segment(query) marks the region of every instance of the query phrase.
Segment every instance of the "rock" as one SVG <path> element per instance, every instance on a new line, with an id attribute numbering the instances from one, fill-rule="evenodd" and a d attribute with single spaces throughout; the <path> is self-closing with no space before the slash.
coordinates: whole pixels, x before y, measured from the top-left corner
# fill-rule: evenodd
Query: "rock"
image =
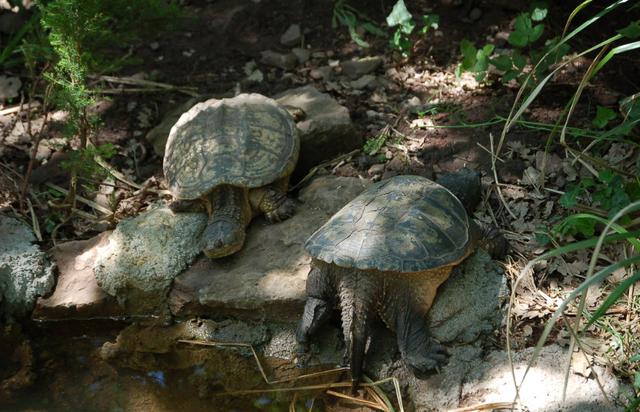
<path id="1" fill-rule="evenodd" d="M 21 80 L 17 77 L 9 77 L 2 75 L 0 77 L 0 101 L 5 101 L 17 97 L 20 89 L 22 85 Z"/>
<path id="2" fill-rule="evenodd" d="M 362 137 L 355 126 L 351 121 L 348 109 L 340 104 L 328 94 L 321 93 L 311 85 L 283 92 L 275 97 L 279 104 L 301 108 L 307 116 L 297 124 L 301 140 L 301 149 L 298 164 L 292 176 L 293 181 L 301 179 L 311 168 L 320 163 L 336 156 L 341 153 L 346 153 L 362 147 Z"/>
<path id="3" fill-rule="evenodd" d="M 299 24 L 291 24 L 287 30 L 284 32 L 280 38 L 280 43 L 285 46 L 294 46 L 300 44 L 302 37 L 301 29 Z"/>
<path id="4" fill-rule="evenodd" d="M 376 82 L 376 76 L 367 74 L 363 76 L 358 79 L 351 82 L 351 86 L 355 89 L 374 88 L 375 88 Z"/>
<path id="5" fill-rule="evenodd" d="M 49 293 L 55 284 L 55 278 L 53 272 L 53 265 L 49 263 L 45 253 L 41 251 L 38 245 L 34 244 L 36 239 L 30 227 L 19 220 L 8 216 L 0 215 L 0 318 L 9 320 L 27 315 L 32 310 L 38 296 L 43 296 Z"/>
<path id="6" fill-rule="evenodd" d="M 106 246 L 100 248 L 95 264 L 95 276 L 101 288 L 111 295 L 116 297 L 119 304 L 125 308 L 128 314 L 137 315 L 144 315 L 161 312 L 165 309 L 166 295 L 174 278 L 191 263 L 194 257 L 200 253 L 199 235 L 206 225 L 207 215 L 202 213 L 174 213 L 165 206 L 159 206 L 136 217 L 122 221 L 108 237 Z"/>
<path id="7" fill-rule="evenodd" d="M 310 71 L 309 74 L 310 77 L 315 80 L 330 80 L 333 76 L 333 72 L 330 66 L 320 66 L 322 67 L 315 68 Z"/>
<path id="8" fill-rule="evenodd" d="M 248 76 L 244 79 L 245 82 L 251 84 L 257 83 L 261 83 L 264 79 L 264 77 L 263 73 L 259 70 L 255 70 Z"/>
<path id="9" fill-rule="evenodd" d="M 503 309 L 504 304 L 509 298 L 506 282 L 503 272 L 495 261 L 483 250 L 479 250 L 454 270 L 450 277 L 439 289 L 433 306 L 429 312 L 427 318 L 432 335 L 439 341 L 446 344 L 455 343 L 470 343 L 476 340 L 480 335 L 489 335 L 499 327 L 504 316 Z"/>
<path id="10" fill-rule="evenodd" d="M 294 54 L 298 60 L 299 64 L 303 64 L 307 62 L 309 59 L 311 54 L 309 50 L 302 48 L 294 48 L 290 51 Z"/>
<path id="11" fill-rule="evenodd" d="M 169 303 L 172 314 L 182 317 L 205 314 L 219 316 L 231 315 L 237 318 L 279 320 L 296 323 L 302 311 L 305 298 L 305 285 L 310 259 L 304 250 L 303 245 L 309 235 L 319 227 L 334 213 L 363 190 L 367 183 L 356 178 L 326 176 L 314 179 L 301 193 L 300 198 L 304 203 L 293 217 L 281 223 L 268 225 L 256 219 L 249 227 L 246 244 L 240 252 L 226 258 L 213 260 L 202 257 L 186 271 L 176 278 L 169 296 Z"/>
<path id="12" fill-rule="evenodd" d="M 100 251 L 107 247 L 111 232 L 104 232 L 90 240 L 73 241 L 61 244 L 53 248 L 50 253 L 58 268 L 58 280 L 54 292 L 48 298 L 39 298 L 32 315 L 33 319 L 46 320 L 107 318 L 124 316 L 124 312 L 115 299 L 99 287 L 94 274 L 95 262 Z"/>
<path id="13" fill-rule="evenodd" d="M 270 50 L 265 51 L 261 52 L 261 63 L 271 66 L 277 67 L 286 70 L 291 70 L 295 68 L 298 62 L 297 58 L 294 54 L 290 53 L 285 54 L 281 53 L 274 52 Z"/>
<path id="14" fill-rule="evenodd" d="M 476 7 L 474 7 L 470 12 L 468 17 L 471 22 L 473 22 L 479 19 L 482 15 L 482 11 L 480 8 Z"/>
<path id="15" fill-rule="evenodd" d="M 378 56 L 374 56 L 370 57 L 366 57 L 361 59 L 346 61 L 342 62 L 341 66 L 342 68 L 342 73 L 351 79 L 355 79 L 364 75 L 372 72 L 376 70 L 383 62 L 382 57 Z"/>
<path id="16" fill-rule="evenodd" d="M 383 163 L 378 163 L 373 165 L 369 168 L 367 174 L 371 177 L 376 175 L 380 175 L 384 172 L 385 168 L 385 164 Z"/>
<path id="17" fill-rule="evenodd" d="M 520 392 L 520 404 L 532 412 L 563 411 L 599 412 L 618 411 L 623 409 L 616 405 L 608 405 L 599 389 L 595 378 L 587 379 L 570 371 L 567 389 L 566 400 L 562 402 L 562 389 L 564 381 L 564 367 L 558 367 L 566 364 L 568 354 L 567 349 L 556 345 L 551 345 L 543 348 L 535 365 L 529 371 Z M 467 404 L 513 400 L 515 396 L 512 373 L 508 361 L 507 354 L 503 351 L 494 351 L 484 358 L 466 363 L 471 367 L 464 376 L 461 387 L 459 403 L 452 407 L 462 406 L 462 399 Z M 608 368 L 596 366 L 595 370 L 609 399 L 614 401 L 619 400 L 621 386 Z M 515 372 L 517 381 L 520 382 L 534 348 L 528 348 L 513 354 Z M 416 406 L 421 405 L 433 407 L 428 394 L 423 386 L 422 397 L 416 400 Z M 447 391 L 453 391 L 450 386 Z"/>

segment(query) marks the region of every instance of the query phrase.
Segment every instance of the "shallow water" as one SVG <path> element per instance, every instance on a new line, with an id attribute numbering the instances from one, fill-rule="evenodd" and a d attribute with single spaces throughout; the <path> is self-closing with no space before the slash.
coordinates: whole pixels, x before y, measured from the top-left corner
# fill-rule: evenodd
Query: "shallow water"
<path id="1" fill-rule="evenodd" d="M 230 348 L 224 349 L 180 344 L 164 345 L 171 337 L 164 328 L 132 329 L 142 334 L 122 332 L 129 325 L 122 322 L 106 320 L 88 321 L 30 323 L 19 333 L 5 334 L 0 366 L 4 369 L 1 379 L 13 374 L 21 367 L 28 377 L 18 389 L 0 391 L 0 411 L 247 411 L 287 411 L 292 398 L 292 393 L 275 394 L 254 394 L 247 396 L 230 396 L 226 392 L 248 389 L 266 388 L 258 367 L 249 350 Z M 284 375 L 294 369 L 290 362 L 277 359 L 263 359 L 267 373 L 279 372 Z M 17 347 L 19 340 L 26 347 L 31 347 L 31 360 L 16 361 L 9 348 Z M 300 406 L 309 405 L 308 396 L 295 402 Z M 316 402 L 316 410 L 321 410 L 320 403 Z"/>

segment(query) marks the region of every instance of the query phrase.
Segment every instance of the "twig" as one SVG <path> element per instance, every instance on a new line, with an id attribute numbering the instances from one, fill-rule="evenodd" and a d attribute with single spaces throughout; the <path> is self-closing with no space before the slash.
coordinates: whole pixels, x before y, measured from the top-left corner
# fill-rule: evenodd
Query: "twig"
<path id="1" fill-rule="evenodd" d="M 503 409 L 507 409 L 511 411 L 516 410 L 523 410 L 513 402 L 490 402 L 488 403 L 479 404 L 471 406 L 447 410 L 447 412 L 471 412 L 487 410 Z"/>
<path id="2" fill-rule="evenodd" d="M 315 166 L 295 185 L 289 189 L 289 193 L 297 189 L 302 186 L 316 174 L 319 170 L 323 168 L 339 162 L 348 158 L 360 152 L 360 149 L 355 149 L 355 150 L 319 164 Z"/>
<path id="3" fill-rule="evenodd" d="M 89 206 L 96 210 L 101 212 L 106 215 L 112 215 L 114 212 L 97 203 L 83 197 L 76 195 L 76 200 Z M 66 195 L 68 195 L 70 191 L 52 183 L 48 182 L 44 184 L 49 187 Z"/>
<path id="4" fill-rule="evenodd" d="M 41 106 L 40 102 L 36 101 L 32 103 L 30 103 L 26 109 L 21 105 L 11 107 L 1 110 L 0 111 L 0 116 L 3 116 L 20 112 L 26 110 L 32 111 L 37 109 Z"/>
<path id="5" fill-rule="evenodd" d="M 385 408 L 381 407 L 378 403 L 371 401 L 366 400 L 357 398 L 343 393 L 331 390 L 327 390 L 326 393 L 333 396 L 340 398 L 359 405 L 363 405 L 373 409 L 379 410 L 384 412 Z"/>
<path id="6" fill-rule="evenodd" d="M 140 86 L 146 87 L 142 89 L 138 91 L 148 91 L 151 89 L 155 91 L 176 91 L 194 97 L 198 96 L 197 88 L 177 86 L 169 84 L 146 80 L 129 77 L 120 77 L 103 75 L 96 78 L 99 80 L 111 83 Z"/>
<path id="7" fill-rule="evenodd" d="M 509 207 L 502 193 L 500 186 L 499 180 L 497 174 L 496 164 L 496 160 L 498 157 L 494 148 L 494 143 L 493 134 L 489 133 L 491 149 L 491 163 L 494 180 L 496 184 L 496 190 L 500 199 L 508 213 L 512 216 L 513 219 L 517 219 L 517 217 L 514 213 Z"/>

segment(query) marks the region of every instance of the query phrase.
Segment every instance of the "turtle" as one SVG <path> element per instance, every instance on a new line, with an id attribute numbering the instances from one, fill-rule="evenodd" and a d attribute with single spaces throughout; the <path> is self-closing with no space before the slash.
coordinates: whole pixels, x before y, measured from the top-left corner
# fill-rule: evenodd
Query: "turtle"
<path id="1" fill-rule="evenodd" d="M 470 216 L 482 197 L 480 174 L 464 167 L 457 172 L 442 176 L 437 182 L 416 175 L 401 175 L 375 183 L 342 208 L 308 238 L 304 246 L 311 258 L 311 267 L 306 282 L 306 304 L 296 332 L 299 366 L 305 367 L 311 336 L 330 318 L 334 307 L 340 305 L 345 349 L 345 363 L 349 363 L 354 391 L 362 375 L 366 343 L 370 339 L 371 325 L 376 316 L 380 317 L 389 329 L 395 331 L 399 350 L 404 360 L 417 378 L 425 377 L 434 369 L 445 364 L 448 356 L 446 348 L 430 338 L 425 317 L 435 297 L 437 288 L 448 278 L 452 270 L 478 247 L 483 247 L 494 257 L 502 257 L 507 249 L 506 240 L 497 228 L 475 220 Z"/>
<path id="2" fill-rule="evenodd" d="M 240 94 L 232 98 L 212 99 L 197 104 L 182 115 L 170 131 L 163 161 L 163 170 L 169 189 L 175 199 L 169 207 L 176 212 L 193 211 L 207 211 L 209 218 L 200 240 L 204 254 L 210 258 L 218 258 L 230 255 L 240 250 L 244 244 L 246 227 L 255 216 L 263 214 L 269 222 L 277 222 L 291 217 L 295 210 L 295 202 L 286 196 L 289 178 L 296 165 L 300 149 L 300 141 L 295 121 L 292 115 L 274 100 L 259 94 Z"/>

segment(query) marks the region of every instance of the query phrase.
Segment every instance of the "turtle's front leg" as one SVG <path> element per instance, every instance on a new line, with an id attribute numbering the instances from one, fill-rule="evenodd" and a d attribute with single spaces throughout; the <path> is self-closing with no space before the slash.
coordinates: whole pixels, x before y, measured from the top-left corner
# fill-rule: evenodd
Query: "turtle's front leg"
<path id="1" fill-rule="evenodd" d="M 270 185 L 261 188 L 253 189 L 251 193 L 252 204 L 255 210 L 264 214 L 267 220 L 271 223 L 283 221 L 293 216 L 295 209 L 295 202 L 286 196 L 286 191 L 275 185 Z"/>
<path id="2" fill-rule="evenodd" d="M 309 339 L 330 317 L 335 304 L 336 293 L 334 284 L 327 265 L 312 261 L 311 268 L 306 283 L 306 290 L 307 298 L 302 318 L 297 328 L 296 337 L 298 344 L 298 367 L 304 367 L 306 362 L 307 354 L 309 347 Z"/>

